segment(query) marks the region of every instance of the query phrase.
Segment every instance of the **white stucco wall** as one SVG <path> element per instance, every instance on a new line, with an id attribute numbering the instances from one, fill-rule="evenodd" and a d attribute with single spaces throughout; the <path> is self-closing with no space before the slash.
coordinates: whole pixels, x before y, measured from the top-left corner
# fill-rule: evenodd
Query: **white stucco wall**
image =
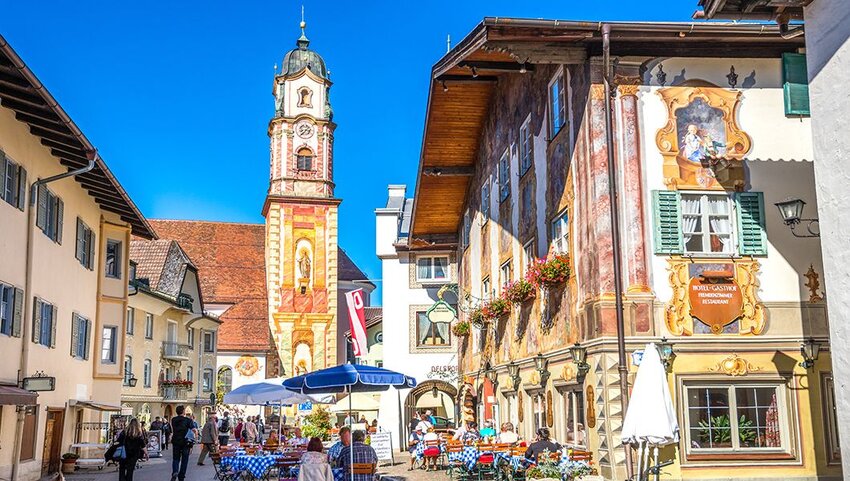
<path id="1" fill-rule="evenodd" d="M 246 384 L 258 382 L 265 379 L 266 366 L 265 357 L 262 353 L 225 353 L 219 352 L 216 358 L 216 364 L 215 372 L 217 377 L 218 369 L 226 366 L 232 368 L 232 390 Z M 259 367 L 253 375 L 249 376 L 242 375 L 235 367 L 237 361 L 242 355 L 252 356 L 257 359 Z M 262 406 L 252 406 L 238 405 L 244 416 L 262 415 Z M 202 375 L 199 372 L 198 376 Z"/>
<path id="2" fill-rule="evenodd" d="M 847 248 L 848 233 L 850 229 L 850 198 L 847 194 L 847 186 L 850 181 L 850 100 L 845 91 L 850 76 L 850 5 L 844 0 L 815 0 L 805 10 L 807 58 L 810 83 L 810 93 L 817 193 L 819 204 L 817 212 L 820 220 L 821 240 L 825 262 L 826 298 L 831 319 L 830 336 L 838 425 L 843 427 L 839 433 L 844 473 L 850 473 L 850 376 L 850 325 L 847 320 L 850 309 L 850 252 Z"/>

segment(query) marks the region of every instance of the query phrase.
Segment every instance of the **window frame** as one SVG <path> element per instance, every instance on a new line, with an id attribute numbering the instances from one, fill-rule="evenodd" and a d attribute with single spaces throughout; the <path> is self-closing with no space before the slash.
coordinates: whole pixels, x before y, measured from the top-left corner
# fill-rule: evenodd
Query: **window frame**
<path id="1" fill-rule="evenodd" d="M 124 373 L 122 386 L 126 387 L 130 387 L 130 380 L 133 376 L 132 357 L 131 355 L 127 355 L 125 354 L 124 358 L 123 369 Z"/>
<path id="2" fill-rule="evenodd" d="M 202 348 L 204 353 L 214 353 L 216 348 L 215 335 L 215 331 L 211 331 L 204 330 L 202 333 Z"/>
<path id="3" fill-rule="evenodd" d="M 550 249 L 553 253 L 560 254 L 569 254 L 570 247 L 569 242 L 569 236 L 570 218 L 568 209 L 564 209 L 553 216 L 553 217 L 549 224 L 550 228 Z M 556 233 L 560 227 L 561 231 L 561 235 L 556 237 Z"/>
<path id="4" fill-rule="evenodd" d="M 233 387 L 233 369 L 228 366 L 223 366 L 218 369 L 217 376 L 217 388 L 220 383 L 222 386 L 222 390 L 226 393 L 232 391 Z M 225 373 L 230 377 L 227 383 L 223 380 L 223 376 Z"/>
<path id="5" fill-rule="evenodd" d="M 62 199 L 52 191 L 44 184 L 40 184 L 38 190 L 39 199 L 36 205 L 37 211 L 37 225 L 41 216 L 44 215 L 44 223 L 39 228 L 44 234 L 55 243 L 61 245 L 62 241 L 64 226 L 63 218 L 64 216 L 64 203 Z M 42 202 L 42 195 L 44 199 Z"/>
<path id="6" fill-rule="evenodd" d="M 95 246 L 95 242 L 96 236 L 93 230 L 79 217 L 77 217 L 77 226 L 75 242 L 75 257 L 83 267 L 89 270 L 94 270 Z"/>
<path id="7" fill-rule="evenodd" d="M 461 243 L 463 250 L 470 246 L 471 232 L 471 227 L 472 223 L 470 210 L 466 209 L 464 213 L 462 226 L 461 237 Z"/>
<path id="8" fill-rule="evenodd" d="M 481 211 L 482 217 L 480 223 L 482 225 L 486 224 L 490 220 L 491 204 L 491 180 L 490 175 L 487 175 L 481 187 Z"/>
<path id="9" fill-rule="evenodd" d="M 210 368 L 205 368 L 202 372 L 202 388 L 203 392 L 212 392 L 214 387 L 215 380 L 214 371 Z"/>
<path id="10" fill-rule="evenodd" d="M 49 348 L 55 347 L 55 326 L 57 311 L 57 306 L 37 296 L 34 300 L 36 312 L 33 312 L 33 331 L 35 328 L 35 316 L 38 315 L 38 323 L 39 335 L 38 340 L 33 339 L 33 343 Z"/>
<path id="11" fill-rule="evenodd" d="M 190 350 L 194 350 L 195 344 L 195 329 L 191 327 L 186 327 L 187 333 L 187 346 L 188 344 Z"/>
<path id="12" fill-rule="evenodd" d="M 193 383 L 195 382 L 194 379 L 194 370 L 193 366 L 187 366 L 186 371 L 186 376 L 185 380 L 190 381 Z"/>
<path id="13" fill-rule="evenodd" d="M 0 282 L 0 335 L 11 337 L 14 329 L 15 305 L 15 288 L 7 283 Z"/>
<path id="14" fill-rule="evenodd" d="M 442 283 L 449 282 L 451 279 L 449 255 L 423 255 L 415 257 L 415 274 L 417 282 L 425 284 L 426 283 Z M 435 277 L 435 271 L 436 259 L 445 259 L 444 273 L 444 277 Z M 428 266 L 430 273 L 430 277 L 420 277 L 420 261 L 430 261 Z"/>
<path id="15" fill-rule="evenodd" d="M 831 464 L 841 465 L 841 456 L 838 420 L 836 411 L 834 377 L 832 372 L 825 372 L 821 374 L 821 394 L 823 405 L 823 416 L 824 436 L 826 440 L 826 458 L 827 464 Z"/>
<path id="16" fill-rule="evenodd" d="M 101 354 L 100 359 L 102 364 L 116 364 L 117 360 L 116 354 L 117 346 L 117 338 L 118 326 L 110 325 L 104 325 L 101 330 Z M 109 342 L 109 346 L 106 345 L 107 338 L 106 333 L 110 331 Z M 109 352 L 109 358 L 104 356 Z"/>
<path id="17" fill-rule="evenodd" d="M 493 296 L 493 292 L 491 280 L 489 275 L 482 278 L 481 285 L 481 296 L 482 300 L 488 300 Z"/>
<path id="18" fill-rule="evenodd" d="M 521 179 L 530 169 L 534 162 L 534 137 L 531 128 L 531 114 L 530 112 L 520 126 L 518 135 L 519 135 L 518 141 L 519 173 Z"/>
<path id="19" fill-rule="evenodd" d="M 513 274 L 512 257 L 501 264 L 499 269 L 500 283 L 500 292 L 503 292 L 504 288 L 508 283 L 513 281 Z"/>
<path id="20" fill-rule="evenodd" d="M 679 231 L 682 241 L 682 254 L 686 256 L 713 257 L 727 258 L 731 256 L 737 256 L 739 251 L 738 214 L 734 196 L 724 192 L 687 190 L 680 191 L 679 202 Z M 710 245 L 711 234 L 710 229 L 710 218 L 720 216 L 708 212 L 708 201 L 710 197 L 725 198 L 728 207 L 727 216 L 730 227 L 730 248 L 728 252 L 724 251 L 718 252 L 705 251 L 706 244 Z M 684 225 L 685 216 L 693 216 L 693 214 L 686 214 L 684 210 L 684 201 L 688 197 L 699 196 L 700 204 L 700 212 L 699 217 L 702 231 L 689 233 L 693 235 L 698 234 L 703 236 L 703 251 L 689 251 L 688 243 L 685 239 L 686 234 Z"/>
<path id="21" fill-rule="evenodd" d="M 75 329 L 77 333 L 77 342 L 73 347 L 74 351 L 72 357 L 79 360 L 88 360 L 89 343 L 90 341 L 92 322 L 87 318 L 76 313 L 72 313 L 72 323 L 76 323 L 76 327 L 72 326 L 72 329 Z"/>
<path id="22" fill-rule="evenodd" d="M 521 277 L 524 278 L 528 270 L 528 268 L 533 262 L 537 260 L 536 251 L 536 244 L 535 239 L 531 239 L 523 245 L 522 252 L 522 258 L 520 266 L 521 272 Z"/>
<path id="23" fill-rule="evenodd" d="M 722 379 L 699 378 L 691 379 L 681 379 L 679 386 L 682 407 L 679 412 L 682 435 L 680 441 L 687 462 L 710 460 L 720 461 L 789 460 L 794 459 L 794 444 L 796 439 L 793 398 L 788 392 L 787 380 L 773 377 L 754 378 L 743 381 L 733 381 Z M 737 421 L 740 417 L 736 390 L 740 388 L 773 388 L 777 396 L 777 408 L 781 447 L 740 447 L 740 441 Z M 727 389 L 728 415 L 730 422 L 730 436 L 731 447 L 715 448 L 693 448 L 692 444 L 690 418 L 689 389 Z M 731 423 L 734 418 L 735 424 Z"/>
<path id="24" fill-rule="evenodd" d="M 429 338 L 436 339 L 438 338 L 439 330 L 438 332 L 436 324 L 427 318 L 427 311 L 421 310 L 423 311 L 416 311 L 414 314 L 416 318 L 415 329 L 416 342 L 415 346 L 418 348 L 428 349 L 429 348 L 441 348 L 450 347 L 452 344 L 452 337 L 450 325 L 446 329 L 448 338 L 444 344 L 438 344 L 434 343 L 432 344 L 422 343 L 422 331 L 420 330 L 421 322 L 423 319 L 429 323 L 428 331 L 432 334 Z"/>
<path id="25" fill-rule="evenodd" d="M 126 319 L 125 334 L 129 336 L 134 336 L 135 326 L 135 308 L 128 305 L 127 310 Z"/>
<path id="26" fill-rule="evenodd" d="M 104 274 L 107 278 L 116 279 L 121 279 L 122 270 L 121 265 L 123 261 L 123 241 L 114 239 L 108 238 L 106 244 L 104 268 Z M 109 259 L 110 255 L 110 248 L 113 251 L 111 264 Z"/>
<path id="27" fill-rule="evenodd" d="M 145 312 L 145 339 L 153 339 L 154 333 L 154 314 Z"/>
<path id="28" fill-rule="evenodd" d="M 307 172 L 315 170 L 314 165 L 313 159 L 316 157 L 312 150 L 307 147 L 300 147 L 295 153 L 295 166 L 297 171 L 302 172 Z M 307 155 L 302 155 L 305 151 L 310 153 Z"/>
<path id="29" fill-rule="evenodd" d="M 498 163 L 497 175 L 499 190 L 499 200 L 500 204 L 503 203 L 509 199 L 511 195 L 511 163 L 510 148 L 506 148 L 499 158 Z"/>
<path id="30" fill-rule="evenodd" d="M 586 403 L 584 391 L 581 385 L 575 384 L 556 389 L 560 398 L 560 402 L 561 418 L 565 420 L 560 424 L 563 430 L 563 444 L 571 447 L 587 449 L 587 430 L 585 413 Z M 578 432 L 578 424 L 582 424 L 584 428 L 583 433 L 584 438 L 582 442 L 569 442 L 568 439 L 569 434 Z M 569 425 L 569 421 L 572 417 L 572 426 Z M 581 404 L 575 401 L 580 398 Z"/>
<path id="31" fill-rule="evenodd" d="M 562 65 L 547 84 L 547 100 L 548 120 L 549 140 L 554 139 L 569 123 L 569 117 L 570 111 L 569 106 L 569 71 L 565 69 Z M 560 88 L 553 97 L 553 87 L 560 82 Z M 558 111 L 557 119 L 555 113 L 556 107 Z M 553 103 L 557 98 L 558 104 Z"/>
<path id="32" fill-rule="evenodd" d="M 152 360 L 146 358 L 143 362 L 143 387 L 148 388 L 152 387 Z"/>

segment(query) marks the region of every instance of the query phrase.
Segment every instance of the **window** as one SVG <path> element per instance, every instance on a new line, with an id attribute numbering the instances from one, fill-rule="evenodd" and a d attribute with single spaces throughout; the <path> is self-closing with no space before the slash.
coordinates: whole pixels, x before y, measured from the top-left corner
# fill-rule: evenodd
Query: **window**
<path id="1" fill-rule="evenodd" d="M 214 332 L 205 331 L 203 334 L 203 348 L 205 353 L 211 353 L 215 351 L 215 337 Z"/>
<path id="2" fill-rule="evenodd" d="M 202 386 L 204 392 L 211 392 L 213 388 L 213 373 L 212 369 L 204 369 L 203 372 Z"/>
<path id="3" fill-rule="evenodd" d="M 520 169 L 520 176 L 524 175 L 529 170 L 533 163 L 533 136 L 530 125 L 531 115 L 529 115 L 520 127 L 518 144 Z"/>
<path id="4" fill-rule="evenodd" d="M 523 221 L 527 222 L 531 222 L 534 218 L 532 215 L 532 187 L 531 183 L 525 183 L 521 189 L 521 206 L 520 215 Z"/>
<path id="5" fill-rule="evenodd" d="M 105 274 L 107 277 L 120 279 L 121 275 L 122 251 L 122 242 L 108 238 L 107 242 L 106 253 Z"/>
<path id="6" fill-rule="evenodd" d="M 503 287 L 509 283 L 513 281 L 512 270 L 512 260 L 508 260 L 500 266 L 500 278 L 501 286 Z"/>
<path id="7" fill-rule="evenodd" d="M 307 171 L 312 170 L 312 162 L 313 156 L 311 151 L 307 148 L 302 148 L 297 151 L 296 158 L 296 166 L 297 170 L 302 171 Z"/>
<path id="8" fill-rule="evenodd" d="M 143 384 L 145 388 L 150 388 L 152 384 L 152 361 L 149 359 L 145 359 L 143 365 Z"/>
<path id="9" fill-rule="evenodd" d="M 20 337 L 21 323 L 23 312 L 23 304 L 24 298 L 22 290 L 0 282 L 0 334 L 15 337 Z"/>
<path id="10" fill-rule="evenodd" d="M 26 170 L 21 166 L 17 164 L 0 151 L 0 199 L 4 200 L 9 204 L 23 211 L 26 202 L 27 180 L 26 182 L 27 175 Z"/>
<path id="11" fill-rule="evenodd" d="M 511 188 L 510 181 L 510 149 L 506 149 L 499 161 L 498 172 L 499 194 L 500 202 L 504 202 L 510 195 Z"/>
<path id="12" fill-rule="evenodd" d="M 71 356 L 77 359 L 86 360 L 89 358 L 89 343 L 91 328 L 91 321 L 75 313 L 72 316 L 71 345 Z"/>
<path id="13" fill-rule="evenodd" d="M 487 222 L 490 217 L 490 178 L 491 177 L 487 176 L 481 188 L 481 202 L 482 224 Z"/>
<path id="14" fill-rule="evenodd" d="M 124 364 L 123 368 L 124 372 L 124 376 L 123 385 L 128 387 L 130 384 L 130 380 L 133 376 L 132 369 L 132 356 L 126 355 L 124 360 Z"/>
<path id="15" fill-rule="evenodd" d="M 686 420 L 689 451 L 693 453 L 727 451 L 782 451 L 786 442 L 788 425 L 785 412 L 784 397 L 779 384 L 711 384 L 686 386 Z"/>
<path id="16" fill-rule="evenodd" d="M 810 116 L 810 107 L 807 64 L 805 54 L 793 53 L 782 53 L 782 78 L 784 95 L 785 115 L 804 116 Z"/>
<path id="17" fill-rule="evenodd" d="M 425 311 L 416 312 L 417 320 L 417 346 L 421 347 L 438 346 L 449 346 L 451 343 L 449 323 L 434 323 L 428 317 Z"/>
<path id="18" fill-rule="evenodd" d="M 39 298 L 35 298 L 34 303 L 32 341 L 37 344 L 53 348 L 55 344 L 56 307 L 55 306 Z"/>
<path id="19" fill-rule="evenodd" d="M 194 382 L 194 371 L 192 366 L 188 366 L 187 369 L 186 376 L 186 380 Z"/>
<path id="20" fill-rule="evenodd" d="M 523 257 L 521 265 L 523 276 L 524 276 L 527 270 L 528 266 L 532 264 L 536 260 L 535 249 L 535 243 L 533 239 L 526 243 L 523 247 Z"/>
<path id="21" fill-rule="evenodd" d="M 194 350 L 195 338 L 195 333 L 193 328 L 187 328 L 187 345 L 188 343 L 190 349 Z"/>
<path id="22" fill-rule="evenodd" d="M 492 294 L 491 284 L 489 276 L 482 279 L 481 290 L 481 297 L 485 300 L 490 298 Z"/>
<path id="23" fill-rule="evenodd" d="M 577 446 L 586 446 L 586 442 L 584 395 L 581 388 L 561 391 L 562 408 L 564 413 L 563 418 L 567 420 L 564 426 L 565 432 L 564 440 L 566 445 Z"/>
<path id="24" fill-rule="evenodd" d="M 841 454 L 839 440 L 838 422 L 835 401 L 834 379 L 832 373 L 823 374 L 822 381 L 822 395 L 825 407 L 824 412 L 825 431 L 827 442 L 827 454 L 829 462 L 841 463 Z"/>
<path id="25" fill-rule="evenodd" d="M 93 270 L 95 255 L 95 234 L 78 216 L 76 231 L 76 251 L 75 256 L 82 266 L 90 270 Z"/>
<path id="26" fill-rule="evenodd" d="M 145 318 L 145 339 L 153 339 L 153 314 L 149 313 L 146 313 Z"/>
<path id="27" fill-rule="evenodd" d="M 116 363 L 116 346 L 117 341 L 116 337 L 117 331 L 117 327 L 113 326 L 105 326 L 102 331 L 102 341 L 101 345 L 102 349 L 101 356 L 101 361 L 104 363 Z"/>
<path id="28" fill-rule="evenodd" d="M 565 75 L 563 70 L 560 70 L 551 81 L 549 85 L 549 100 L 550 122 L 550 138 L 554 138 L 560 131 L 567 122 L 567 110 L 565 90 L 566 86 L 565 81 Z"/>
<path id="29" fill-rule="evenodd" d="M 681 220 L 684 248 L 686 253 L 699 253 L 728 254 L 733 252 L 733 230 L 731 216 L 732 207 L 730 198 L 725 194 L 681 194 Z"/>
<path id="30" fill-rule="evenodd" d="M 219 369 L 218 374 L 218 382 L 225 394 L 232 390 L 232 369 L 226 366 Z"/>
<path id="31" fill-rule="evenodd" d="M 127 307 L 126 326 L 126 335 L 133 335 L 135 327 L 135 308 L 131 307 Z"/>
<path id="32" fill-rule="evenodd" d="M 569 224 L 568 213 L 565 211 L 557 215 L 551 224 L 551 248 L 554 253 L 560 254 L 564 254 L 568 253 L 569 245 L 568 246 Z"/>
<path id="33" fill-rule="evenodd" d="M 762 192 L 739 192 L 730 196 L 723 193 L 684 193 L 676 191 L 653 191 L 653 208 L 655 220 L 655 254 L 701 254 L 727 256 L 736 253 L 743 255 L 763 256 L 767 254 L 767 238 L 765 228 L 764 201 Z"/>
<path id="34" fill-rule="evenodd" d="M 417 258 L 417 271 L 416 276 L 418 281 L 422 281 L 426 282 L 433 281 L 446 281 L 449 279 L 448 272 L 448 258 L 444 256 L 437 257 L 421 257 Z"/>
<path id="35" fill-rule="evenodd" d="M 462 243 L 462 247 L 465 248 L 469 246 L 470 240 L 471 226 L 470 211 L 467 209 L 464 213 L 462 230 L 461 235 Z"/>
<path id="36" fill-rule="evenodd" d="M 50 239 L 59 244 L 62 242 L 63 221 L 64 205 L 63 201 L 47 188 L 44 184 L 40 184 L 38 188 L 38 193 L 37 216 L 36 223 L 38 228 Z"/>
<path id="37" fill-rule="evenodd" d="M 538 429 L 547 426 L 546 411 L 546 402 L 544 393 L 541 391 L 529 396 L 531 404 L 532 422 L 532 432 L 536 433 Z"/>
<path id="38" fill-rule="evenodd" d="M 302 87 L 298 92 L 298 107 L 303 107 L 312 108 L 312 91 L 306 87 Z"/>

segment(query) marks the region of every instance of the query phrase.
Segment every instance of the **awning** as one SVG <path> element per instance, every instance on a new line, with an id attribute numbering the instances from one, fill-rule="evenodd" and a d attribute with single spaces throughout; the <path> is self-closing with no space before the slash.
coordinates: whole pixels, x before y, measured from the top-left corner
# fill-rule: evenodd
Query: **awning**
<path id="1" fill-rule="evenodd" d="M 0 405 L 29 405 L 36 404 L 38 395 L 37 393 L 25 390 L 15 386 L 4 385 L 0 385 Z"/>
<path id="2" fill-rule="evenodd" d="M 122 408 L 119 406 L 110 405 L 93 401 L 71 401 L 71 406 L 74 407 L 92 409 L 92 410 L 108 412 L 121 412 Z"/>

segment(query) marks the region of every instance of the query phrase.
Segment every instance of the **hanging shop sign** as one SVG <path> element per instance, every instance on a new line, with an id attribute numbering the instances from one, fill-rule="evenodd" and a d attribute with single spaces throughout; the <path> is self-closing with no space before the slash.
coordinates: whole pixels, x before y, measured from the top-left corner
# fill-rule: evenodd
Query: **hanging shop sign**
<path id="1" fill-rule="evenodd" d="M 28 377 L 24 377 L 21 382 L 21 388 L 33 392 L 50 391 L 54 391 L 56 378 L 52 376 L 48 376 L 39 370 L 34 376 Z"/>
<path id="2" fill-rule="evenodd" d="M 731 271 L 703 271 L 701 275 L 692 278 L 689 284 L 689 290 L 690 314 L 711 328 L 712 333 L 720 334 L 725 326 L 733 322 L 742 315 L 743 303 L 743 296 L 740 288 Z"/>
<path id="3" fill-rule="evenodd" d="M 449 323 L 455 320 L 457 316 L 457 311 L 444 301 L 439 300 L 426 311 L 426 317 L 433 323 Z"/>

